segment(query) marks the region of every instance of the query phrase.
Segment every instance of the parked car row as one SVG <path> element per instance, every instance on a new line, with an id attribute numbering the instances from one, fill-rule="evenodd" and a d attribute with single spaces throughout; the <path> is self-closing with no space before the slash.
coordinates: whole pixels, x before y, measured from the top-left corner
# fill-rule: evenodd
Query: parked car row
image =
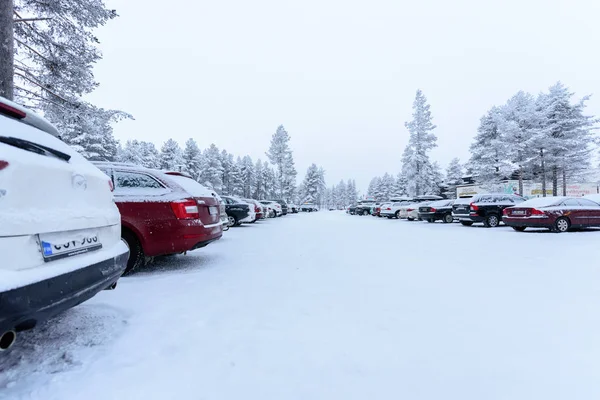
<path id="1" fill-rule="evenodd" d="M 263 200 L 243 199 L 233 196 L 220 196 L 182 172 L 156 170 L 130 164 L 114 162 L 89 162 L 61 140 L 57 129 L 42 117 L 8 100 L 0 98 L 0 351 L 10 348 L 16 339 L 17 332 L 30 329 L 59 313 L 85 301 L 104 289 L 114 289 L 120 276 L 141 268 L 158 256 L 181 254 L 204 247 L 221 238 L 225 229 L 269 217 L 279 217 L 299 210 L 280 200 Z"/>
<path id="2" fill-rule="evenodd" d="M 538 228 L 546 228 L 556 232 L 565 232 L 573 228 L 600 227 L 600 194 L 581 197 L 550 197 L 527 199 L 515 194 L 492 193 L 478 195 L 468 198 L 462 198 L 454 200 L 441 199 L 437 196 L 421 196 L 414 198 L 401 198 L 381 203 L 371 201 L 363 202 L 347 209 L 348 214 L 365 215 L 402 219 L 406 219 L 410 221 L 419 220 L 431 223 L 438 221 L 449 223 L 457 221 L 464 226 L 479 224 L 492 228 L 498 226 L 502 223 L 518 231 L 524 231 L 527 227 Z"/>

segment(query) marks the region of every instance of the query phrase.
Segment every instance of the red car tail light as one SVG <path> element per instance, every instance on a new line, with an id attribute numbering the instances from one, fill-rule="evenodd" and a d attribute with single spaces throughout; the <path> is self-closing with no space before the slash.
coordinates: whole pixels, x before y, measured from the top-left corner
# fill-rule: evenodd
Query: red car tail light
<path id="1" fill-rule="evenodd" d="M 6 168 L 7 166 L 8 168 L 9 163 L 6 161 L 0 160 L 0 170 L 2 170 Z"/>
<path id="2" fill-rule="evenodd" d="M 255 211 L 256 213 L 260 213 L 261 211 L 261 209 L 257 207 L 255 207 Z"/>
<path id="3" fill-rule="evenodd" d="M 22 111 L 8 105 L 0 102 L 0 114 L 2 114 L 18 119 L 22 119 L 26 118 L 26 113 Z"/>
<path id="4" fill-rule="evenodd" d="M 430 210 L 430 212 L 436 212 L 437 210 L 435 208 L 431 207 Z"/>
<path id="5" fill-rule="evenodd" d="M 387 207 L 386 210 L 391 210 L 391 208 L 389 207 Z"/>
<path id="6" fill-rule="evenodd" d="M 108 182 L 110 191 L 113 192 L 114 190 L 114 185 L 111 179 L 109 179 Z M 0 164 L 0 169 L 2 169 L 1 166 Z"/>
<path id="7" fill-rule="evenodd" d="M 199 219 L 199 210 L 196 201 L 189 199 L 185 200 L 172 202 L 170 204 L 173 211 L 177 219 Z"/>
<path id="8" fill-rule="evenodd" d="M 507 208 L 506 207 L 503 211 L 503 215 L 506 216 L 510 215 L 509 214 L 509 209 Z"/>
<path id="9" fill-rule="evenodd" d="M 409 209 L 408 207 L 407 212 L 411 212 L 415 209 L 410 208 Z"/>
<path id="10" fill-rule="evenodd" d="M 470 203 L 470 207 L 472 211 L 478 211 L 478 207 L 479 208 L 475 203 Z"/>
<path id="11" fill-rule="evenodd" d="M 545 215 L 545 213 L 544 212 L 534 208 L 530 210 L 530 215 Z"/>

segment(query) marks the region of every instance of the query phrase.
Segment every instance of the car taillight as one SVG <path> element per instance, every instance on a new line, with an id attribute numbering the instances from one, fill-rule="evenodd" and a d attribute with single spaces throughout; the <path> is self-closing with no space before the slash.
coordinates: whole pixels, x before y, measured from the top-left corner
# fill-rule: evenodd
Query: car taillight
<path id="1" fill-rule="evenodd" d="M 8 168 L 9 163 L 6 161 L 0 160 L 0 170 L 2 170 L 6 168 L 7 166 Z"/>
<path id="2" fill-rule="evenodd" d="M 430 208 L 430 212 L 436 212 L 436 209 L 434 208 Z"/>
<path id="3" fill-rule="evenodd" d="M 26 117 L 26 113 L 22 111 L 8 105 L 0 102 L 0 114 L 2 114 L 18 119 L 23 119 Z"/>
<path id="4" fill-rule="evenodd" d="M 186 200 L 171 202 L 170 204 L 173 211 L 177 219 L 199 219 L 199 212 L 197 204 L 195 200 L 187 199 Z"/>
<path id="5" fill-rule="evenodd" d="M 387 208 L 385 209 L 387 210 L 391 210 L 391 208 L 389 207 Z"/>
<path id="6" fill-rule="evenodd" d="M 509 216 L 509 209 L 507 208 L 506 207 L 503 211 L 503 215 L 507 216 L 508 214 Z"/>
<path id="7" fill-rule="evenodd" d="M 470 203 L 470 207 L 472 211 L 478 211 L 478 207 L 479 208 L 475 203 Z"/>
<path id="8" fill-rule="evenodd" d="M 407 212 L 411 212 L 415 209 L 410 208 L 409 209 L 408 207 Z"/>
<path id="9" fill-rule="evenodd" d="M 545 215 L 545 213 L 544 212 L 534 208 L 530 210 L 530 215 Z"/>
<path id="10" fill-rule="evenodd" d="M 113 192 L 114 190 L 114 184 L 110 178 L 108 181 L 110 191 Z"/>
<path id="11" fill-rule="evenodd" d="M 255 207 L 255 211 L 256 213 L 260 213 L 261 211 L 261 209 L 257 207 Z"/>

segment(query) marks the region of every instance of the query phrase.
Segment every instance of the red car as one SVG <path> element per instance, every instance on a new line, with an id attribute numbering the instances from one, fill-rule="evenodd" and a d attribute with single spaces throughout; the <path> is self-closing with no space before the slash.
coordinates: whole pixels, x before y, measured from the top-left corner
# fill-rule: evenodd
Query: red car
<path id="1" fill-rule="evenodd" d="M 572 228 L 591 227 L 600 227 L 600 204 L 588 199 L 583 198 L 563 197 L 548 197 L 544 198 L 536 198 L 523 202 L 518 205 L 504 209 L 502 219 L 505 224 L 518 231 L 524 231 L 527 227 L 548 228 L 556 232 L 565 232 Z"/>
<path id="2" fill-rule="evenodd" d="M 223 230 L 220 218 L 220 204 L 210 191 L 189 177 L 181 173 L 154 170 L 128 164 L 99 162 L 94 164 L 110 177 L 114 186 L 114 200 L 121 214 L 122 236 L 129 246 L 130 252 L 126 273 L 143 266 L 148 258 L 163 255 L 182 253 L 203 247 L 221 238 Z"/>

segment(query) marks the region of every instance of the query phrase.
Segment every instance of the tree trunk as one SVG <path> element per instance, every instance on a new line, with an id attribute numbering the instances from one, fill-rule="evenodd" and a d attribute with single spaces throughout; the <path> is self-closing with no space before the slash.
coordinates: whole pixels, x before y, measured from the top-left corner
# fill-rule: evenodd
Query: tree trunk
<path id="1" fill-rule="evenodd" d="M 519 168 L 519 177 L 518 181 L 519 189 L 519 195 L 523 196 L 523 168 L 522 164 Z"/>
<path id="2" fill-rule="evenodd" d="M 557 166 L 553 166 L 552 169 L 552 190 L 553 196 L 557 196 L 558 194 L 558 168 Z"/>
<path id="3" fill-rule="evenodd" d="M 544 154 L 543 149 L 540 149 L 541 166 L 542 180 L 542 196 L 546 198 L 546 175 L 544 158 Z"/>
<path id="4" fill-rule="evenodd" d="M 1 0 L 0 3 L 0 96 L 13 100 L 14 84 L 14 24 L 13 20 L 14 4 L 13 0 Z"/>
<path id="5" fill-rule="evenodd" d="M 567 195 L 567 191 L 566 174 L 566 170 L 563 166 L 562 173 L 562 188 L 563 194 L 561 195 L 565 196 Z"/>

